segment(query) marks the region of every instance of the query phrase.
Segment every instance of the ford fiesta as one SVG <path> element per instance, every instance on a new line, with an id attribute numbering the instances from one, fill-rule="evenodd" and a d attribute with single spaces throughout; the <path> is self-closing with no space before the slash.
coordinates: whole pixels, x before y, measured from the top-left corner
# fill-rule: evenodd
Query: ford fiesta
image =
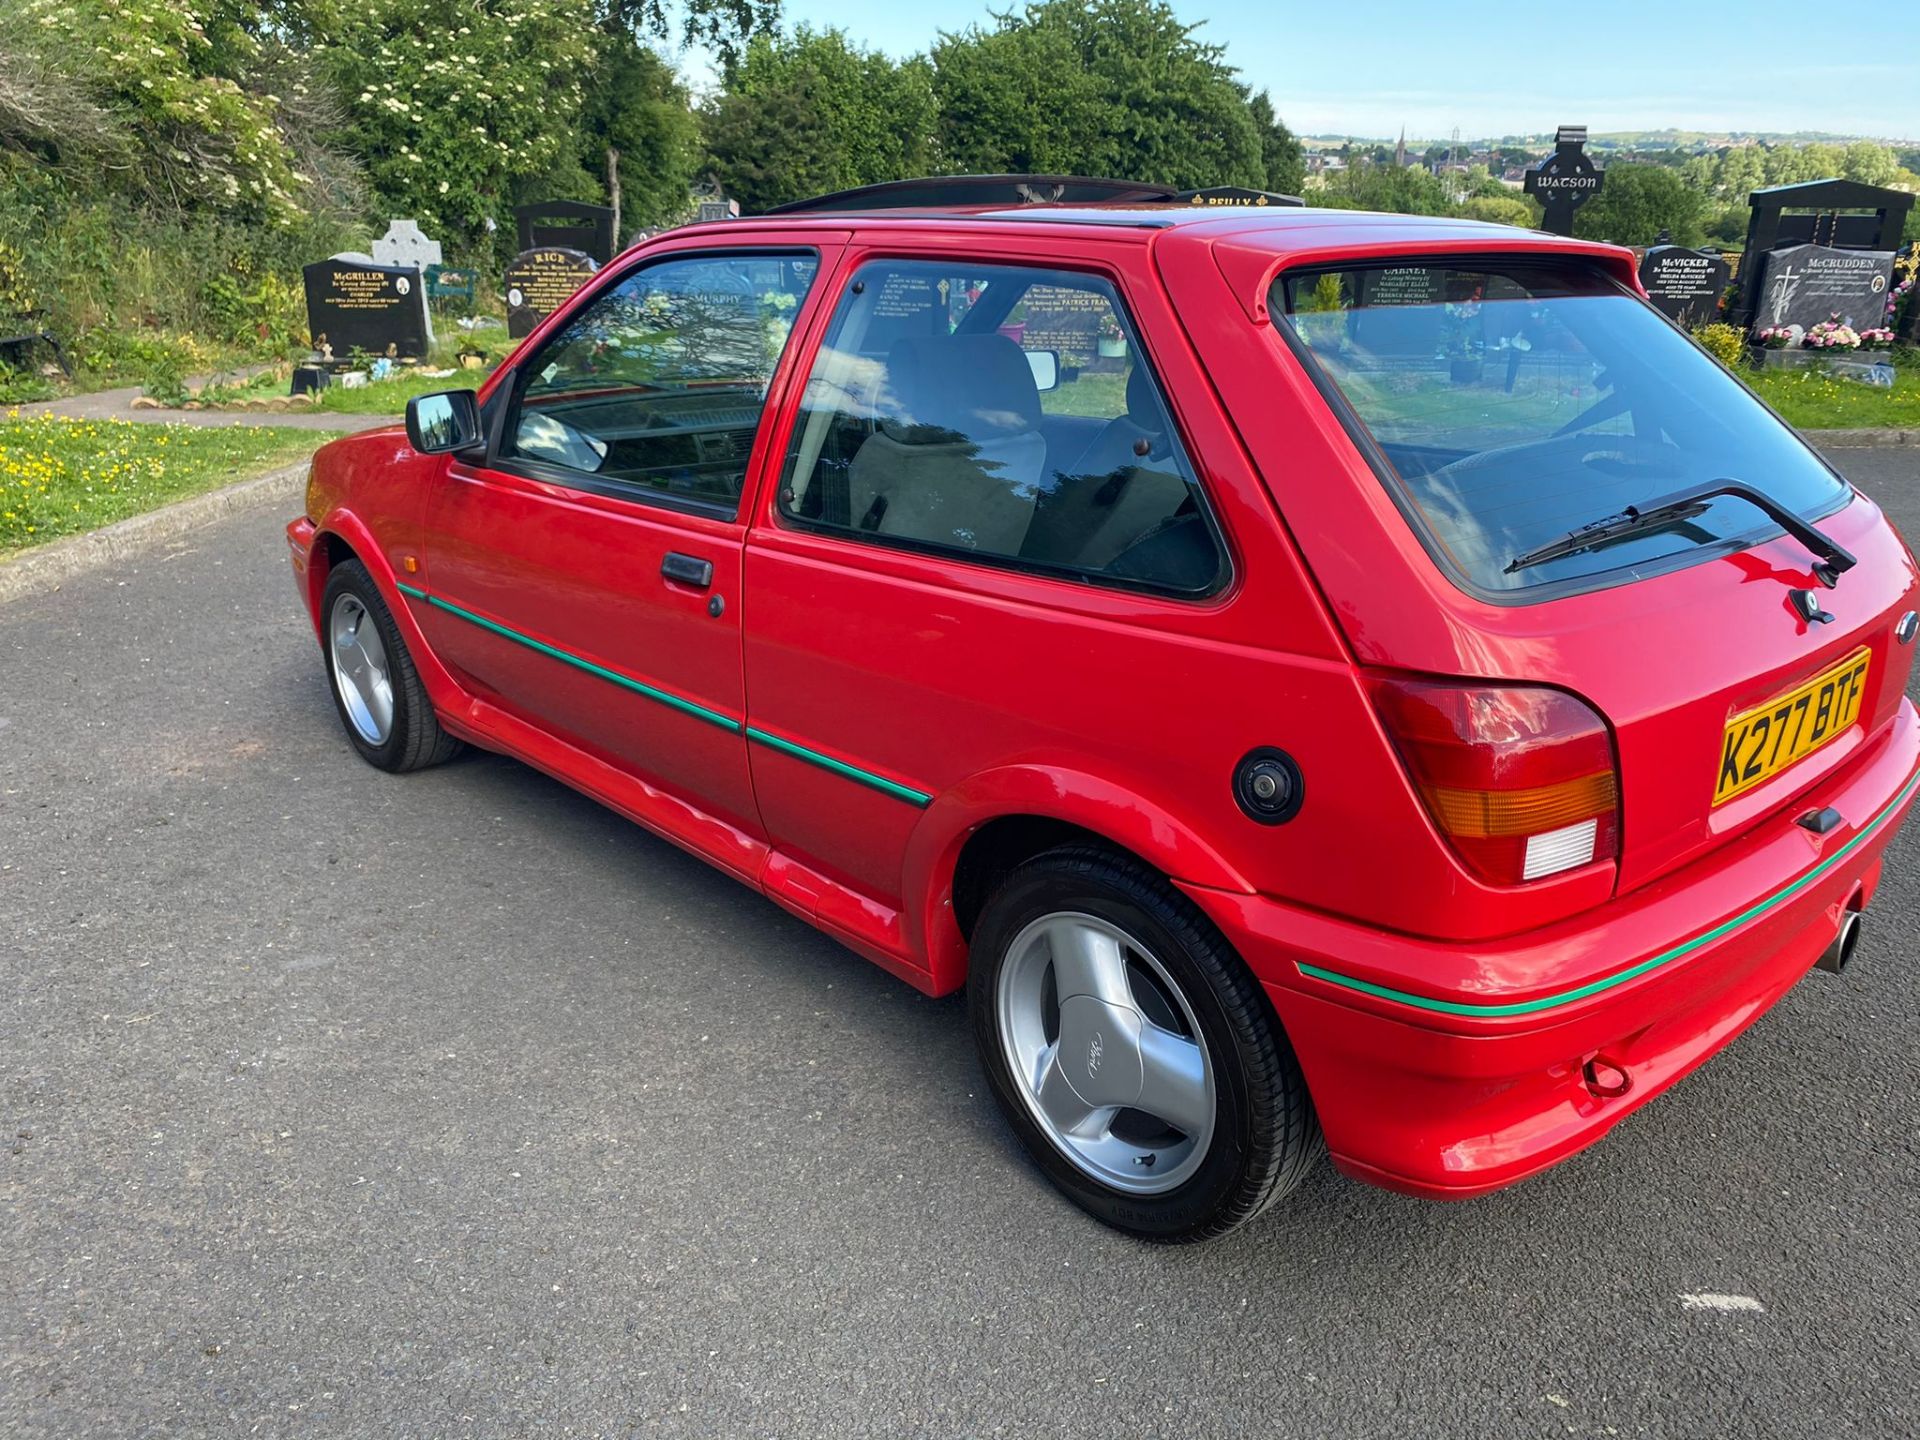
<path id="1" fill-rule="evenodd" d="M 349 741 L 374 766 L 407 772 L 473 744 L 522 758 L 707 860 L 931 995 L 966 987 L 982 1062 L 1008 1121 L 1055 1184 L 1107 1223 L 1158 1240 L 1202 1239 L 1247 1221 L 1297 1184 L 1324 1149 L 1345 1174 L 1424 1197 L 1466 1197 L 1510 1184 L 1583 1148 L 1731 1041 L 1812 967 L 1845 964 L 1916 783 L 1920 729 L 1906 693 L 1916 622 L 1915 561 L 1879 510 L 1641 298 L 1627 251 L 1468 222 L 1312 210 L 1115 184 L 1020 177 L 896 185 L 656 237 L 619 257 L 535 332 L 480 390 L 420 398 L 400 429 L 342 438 L 320 451 L 289 545 Z"/>

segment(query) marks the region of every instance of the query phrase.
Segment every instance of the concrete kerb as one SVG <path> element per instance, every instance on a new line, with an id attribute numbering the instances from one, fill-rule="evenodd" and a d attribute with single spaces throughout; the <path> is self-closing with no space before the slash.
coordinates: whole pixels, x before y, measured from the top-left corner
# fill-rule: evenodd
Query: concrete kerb
<path id="1" fill-rule="evenodd" d="M 273 502 L 297 502 L 303 495 L 309 462 L 301 462 L 105 526 L 101 529 L 31 549 L 9 560 L 0 560 L 0 603 L 54 591 L 71 578 L 98 567 L 123 560 L 238 511 Z"/>

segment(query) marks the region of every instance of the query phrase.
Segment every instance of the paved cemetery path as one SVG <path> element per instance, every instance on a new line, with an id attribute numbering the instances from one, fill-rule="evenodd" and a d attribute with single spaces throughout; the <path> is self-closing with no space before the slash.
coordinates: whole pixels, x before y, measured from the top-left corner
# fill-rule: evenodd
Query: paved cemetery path
<path id="1" fill-rule="evenodd" d="M 1860 956 L 1843 981 L 1813 975 L 1727 1053 L 1581 1158 L 1505 1194 L 1458 1206 L 1423 1205 L 1320 1174 L 1279 1211 L 1206 1249 L 1151 1249 L 1095 1227 L 1040 1182 L 987 1102 L 958 1000 L 928 1001 L 684 854 L 520 765 L 484 755 L 399 781 L 358 763 L 342 740 L 288 576 L 277 513 L 240 515 L 142 561 L 0 609 L 0 1434 L 438 1436 L 1592 1437 L 1882 1437 L 1920 1433 L 1920 1207 L 1915 1179 L 1920 1118 L 1920 830 L 1899 841 Z M 1848 469 L 1920 536 L 1920 451 L 1849 453 Z"/>

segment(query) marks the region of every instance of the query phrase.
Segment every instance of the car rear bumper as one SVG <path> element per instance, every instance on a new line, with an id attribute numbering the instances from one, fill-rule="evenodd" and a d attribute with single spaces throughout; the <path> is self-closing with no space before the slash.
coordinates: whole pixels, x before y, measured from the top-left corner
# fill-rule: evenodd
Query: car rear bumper
<path id="1" fill-rule="evenodd" d="M 1267 990 L 1298 1054 L 1337 1166 L 1358 1179 L 1432 1198 L 1464 1198 L 1509 1185 L 1580 1150 L 1726 1045 L 1795 983 L 1833 941 L 1847 909 L 1864 909 L 1877 886 L 1884 851 L 1920 788 L 1920 718 L 1905 700 L 1895 719 L 1831 785 L 1699 862 L 1575 920 L 1515 937 L 1463 947 L 1391 934 L 1261 897 L 1188 888 L 1239 948 Z M 1823 836 L 1795 824 L 1794 817 L 1829 804 L 1844 822 Z M 1436 972 L 1469 977 L 1441 990 L 1431 982 Z"/>

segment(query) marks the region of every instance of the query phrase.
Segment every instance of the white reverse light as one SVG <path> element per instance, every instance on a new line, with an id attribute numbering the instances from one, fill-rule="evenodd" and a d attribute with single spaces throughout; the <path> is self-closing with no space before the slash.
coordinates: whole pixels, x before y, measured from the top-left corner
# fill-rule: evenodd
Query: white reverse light
<path id="1" fill-rule="evenodd" d="M 1529 881 L 1589 863 L 1594 858 L 1597 827 L 1597 819 L 1588 819 L 1575 824 L 1528 837 L 1525 849 L 1522 879 Z"/>

